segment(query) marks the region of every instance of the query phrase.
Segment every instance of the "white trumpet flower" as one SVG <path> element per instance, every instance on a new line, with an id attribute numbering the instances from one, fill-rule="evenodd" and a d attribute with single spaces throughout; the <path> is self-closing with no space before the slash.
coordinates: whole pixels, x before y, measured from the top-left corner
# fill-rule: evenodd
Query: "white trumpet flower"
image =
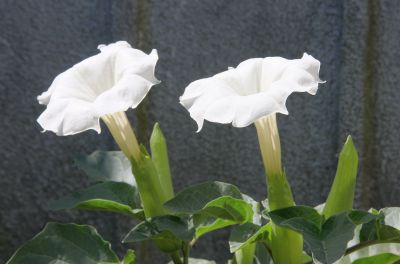
<path id="1" fill-rule="evenodd" d="M 313 95 L 317 93 L 318 85 L 321 81 L 319 75 L 320 62 L 305 52 L 301 59 L 289 60 L 279 57 L 256 58 L 247 60 L 239 64 L 237 68 L 233 68 L 209 78 L 202 79 L 191 83 L 180 98 L 181 104 L 189 111 L 191 116 L 197 123 L 199 132 L 205 120 L 218 123 L 231 123 L 236 127 L 244 127 L 254 123 L 256 127 L 268 185 L 268 202 L 271 210 L 293 206 L 294 202 L 290 186 L 286 179 L 281 162 L 281 147 L 276 119 L 276 113 L 288 114 L 286 103 L 288 96 L 294 92 L 307 92 Z M 274 261 L 278 263 L 299 263 L 301 258 L 303 245 L 302 237 L 297 233 L 273 225 L 271 240 L 271 245 Z"/>
<path id="2" fill-rule="evenodd" d="M 275 57 L 257 58 L 249 59 L 241 63 L 236 67 L 215 75 L 212 77 L 198 80 L 193 82 L 186 88 L 184 93 L 180 98 L 181 104 L 189 111 L 191 116 L 197 123 L 198 127 L 198 131 L 200 131 L 205 120 L 218 123 L 231 123 L 236 127 L 244 127 L 249 125 L 261 118 L 274 113 L 289 114 L 285 104 L 289 95 L 294 92 L 307 92 L 313 95 L 317 92 L 318 84 L 323 82 L 318 77 L 320 65 L 319 61 L 314 58 L 310 55 L 304 53 L 303 57 L 299 59 L 290 60 L 279 57 Z"/>
<path id="3" fill-rule="evenodd" d="M 84 60 L 57 76 L 47 91 L 38 96 L 39 103 L 47 106 L 45 110 L 37 120 L 44 130 L 52 131 L 58 135 L 63 136 L 76 134 L 91 129 L 101 133 L 100 118 L 105 122 L 120 147 L 127 156 L 136 156 L 139 150 L 138 143 L 128 120 L 124 112 L 130 108 L 136 108 L 146 95 L 152 86 L 160 82 L 153 76 L 158 57 L 156 49 L 149 54 L 133 48 L 126 41 L 120 41 L 112 44 L 99 46 L 100 53 Z"/>

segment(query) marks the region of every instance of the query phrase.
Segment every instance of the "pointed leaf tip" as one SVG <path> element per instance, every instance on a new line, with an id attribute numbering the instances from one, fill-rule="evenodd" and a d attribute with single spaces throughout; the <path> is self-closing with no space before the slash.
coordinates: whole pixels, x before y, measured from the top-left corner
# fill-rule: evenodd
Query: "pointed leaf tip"
<path id="1" fill-rule="evenodd" d="M 358 161 L 358 156 L 357 151 L 354 144 L 352 137 L 349 135 L 346 140 L 342 150 L 340 154 L 343 155 L 350 155 L 355 157 L 352 157 Z"/>
<path id="2" fill-rule="evenodd" d="M 159 131 L 160 127 L 160 126 L 158 122 L 157 121 L 154 125 L 154 129 L 158 129 Z"/>
<path id="3" fill-rule="evenodd" d="M 160 182 L 163 187 L 164 192 L 166 196 L 166 200 L 171 199 L 174 195 L 172 180 L 170 170 L 168 153 L 168 149 L 165 137 L 160 127 L 159 123 L 155 123 L 153 129 L 150 139 L 150 148 L 153 162 L 157 171 L 159 178 Z"/>
<path id="4" fill-rule="evenodd" d="M 323 213 L 327 218 L 333 215 L 341 212 L 348 211 L 352 209 L 353 203 L 356 180 L 358 169 L 358 155 L 351 136 L 348 136 L 346 141 L 340 153 L 339 158 L 336 174 L 334 181 L 329 194 L 324 208 Z"/>
<path id="5" fill-rule="evenodd" d="M 156 122 L 153 127 L 153 130 L 151 136 L 150 141 L 152 141 L 156 139 L 158 139 L 158 137 L 161 137 L 164 141 L 164 135 L 158 122 Z"/>

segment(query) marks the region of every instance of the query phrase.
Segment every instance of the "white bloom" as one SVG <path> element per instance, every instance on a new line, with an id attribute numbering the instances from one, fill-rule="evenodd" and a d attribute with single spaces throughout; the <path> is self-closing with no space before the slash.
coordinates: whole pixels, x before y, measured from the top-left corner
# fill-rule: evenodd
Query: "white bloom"
<path id="1" fill-rule="evenodd" d="M 238 65 L 237 68 L 231 68 L 224 72 L 217 74 L 212 77 L 198 80 L 193 82 L 186 88 L 184 93 L 180 98 L 181 104 L 189 111 L 191 116 L 198 123 L 198 132 L 202 128 L 204 120 L 220 123 L 231 123 L 236 127 L 244 127 L 249 125 L 261 118 L 274 113 L 279 113 L 288 114 L 285 104 L 288 96 L 294 92 L 307 92 L 314 95 L 317 91 L 319 83 L 322 83 L 318 76 L 320 65 L 319 61 L 305 53 L 301 59 L 289 60 L 279 57 L 255 58 L 246 60 Z"/>
<path id="2" fill-rule="evenodd" d="M 44 130 L 49 130 L 63 136 L 74 134 L 91 129 L 101 132 L 99 120 L 112 114 L 125 111 L 129 108 L 135 108 L 142 100 L 153 85 L 159 82 L 154 76 L 155 65 L 158 59 L 157 51 L 155 49 L 148 55 L 139 50 L 132 48 L 126 41 L 121 41 L 108 45 L 99 45 L 100 53 L 84 60 L 57 76 L 48 90 L 38 97 L 39 104 L 47 105 L 46 109 L 37 120 Z M 124 113 L 120 113 L 118 119 L 114 123 L 124 118 Z"/>

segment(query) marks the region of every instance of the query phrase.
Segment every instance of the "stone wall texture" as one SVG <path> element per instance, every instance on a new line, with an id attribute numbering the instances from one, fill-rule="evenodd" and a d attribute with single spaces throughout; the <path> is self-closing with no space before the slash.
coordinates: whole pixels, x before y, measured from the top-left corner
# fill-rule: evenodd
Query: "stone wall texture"
<path id="1" fill-rule="evenodd" d="M 178 97 L 192 80 L 212 75 L 251 57 L 279 56 L 296 59 L 306 52 L 321 60 L 321 78 L 327 81 L 315 96 L 296 94 L 288 99 L 289 116 L 278 116 L 283 148 L 284 164 L 298 203 L 315 205 L 324 202 L 335 173 L 338 154 L 347 135 L 351 133 L 359 151 L 361 161 L 356 199 L 356 205 L 362 208 L 400 205 L 400 15 L 400 2 L 395 0 L 267 0 L 244 1 L 240 0 L 81 0 L 0 0 L 0 263 L 6 261 L 17 248 L 43 228 L 47 221 L 72 221 L 94 225 L 105 238 L 113 243 L 120 255 L 127 248 L 118 242 L 134 223 L 128 219 L 111 214 L 84 212 L 51 212 L 47 210 L 48 201 L 87 185 L 86 177 L 73 165 L 73 157 L 82 153 L 89 153 L 97 149 L 109 150 L 117 148 L 107 130 L 99 136 L 93 131 L 67 137 L 58 137 L 51 133 L 42 134 L 36 119 L 44 109 L 36 101 L 36 96 L 47 89 L 54 77 L 77 62 L 95 53 L 98 44 L 124 40 L 143 50 L 158 49 L 160 58 L 155 75 L 163 82 L 153 89 L 138 111 L 130 111 L 130 115 L 141 140 L 146 140 L 155 121 L 159 121 L 168 141 L 173 176 L 176 190 L 197 182 L 208 180 L 228 181 L 238 185 L 242 191 L 262 200 L 266 193 L 262 165 L 254 127 L 242 128 L 206 123 L 201 133 L 195 133 L 196 127 L 186 111 L 178 102 Z M 223 230 L 203 238 L 192 252 L 195 257 L 213 258 L 223 264 L 229 257 L 227 239 L 229 231 Z M 148 258 L 154 263 L 162 263 L 164 256 L 151 254 Z"/>

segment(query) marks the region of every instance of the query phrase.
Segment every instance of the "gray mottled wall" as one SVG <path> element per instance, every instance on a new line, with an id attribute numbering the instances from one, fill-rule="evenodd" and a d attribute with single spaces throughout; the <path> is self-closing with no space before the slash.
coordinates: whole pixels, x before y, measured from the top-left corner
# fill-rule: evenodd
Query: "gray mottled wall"
<path id="1" fill-rule="evenodd" d="M 13 0 L 0 0 L 0 259 L 0 263 L 8 259 L 18 246 L 39 231 L 47 221 L 70 221 L 93 224 L 106 239 L 114 243 L 119 253 L 126 249 L 118 244 L 123 234 L 134 224 L 128 219 L 111 214 L 71 212 L 49 212 L 46 208 L 48 201 L 87 184 L 83 174 L 72 165 L 72 158 L 79 153 L 89 153 L 97 149 L 116 149 L 107 130 L 99 136 L 93 131 L 69 137 L 58 137 L 50 133 L 41 134 L 35 120 L 44 108 L 36 103 L 36 96 L 48 87 L 55 76 L 75 63 L 95 53 L 97 45 L 123 39 L 144 50 L 158 49 L 160 58 L 156 74 L 163 82 L 151 91 L 147 101 L 135 112 L 131 111 L 130 115 L 141 139 L 146 139 L 155 120 L 160 122 L 169 143 L 173 176 L 177 190 L 196 182 L 208 180 L 228 181 L 237 184 L 242 190 L 261 200 L 265 195 L 263 171 L 254 127 L 238 129 L 226 125 L 206 124 L 201 133 L 195 134 L 195 124 L 184 109 L 178 104 L 178 97 L 190 81 L 212 75 L 251 57 L 278 56 L 297 58 L 305 51 L 322 61 L 321 76 L 326 82 L 315 97 L 296 93 L 288 101 L 289 116 L 279 116 L 279 122 L 284 151 L 284 163 L 298 203 L 315 205 L 324 201 L 335 171 L 338 152 L 347 134 L 352 133 L 360 153 L 361 164 L 357 194 L 357 205 L 363 208 L 400 205 L 400 151 L 400 89 L 400 2 L 395 0 L 280 1 L 205 0 L 201 1 L 187 0 L 164 1 L 158 0 L 99 0 L 95 1 Z M 227 242 L 228 231 L 220 231 L 213 235 L 203 238 L 193 252 L 194 256 L 213 258 L 221 262 L 229 258 Z M 152 256 L 153 262 L 158 264 L 162 256 Z"/>

